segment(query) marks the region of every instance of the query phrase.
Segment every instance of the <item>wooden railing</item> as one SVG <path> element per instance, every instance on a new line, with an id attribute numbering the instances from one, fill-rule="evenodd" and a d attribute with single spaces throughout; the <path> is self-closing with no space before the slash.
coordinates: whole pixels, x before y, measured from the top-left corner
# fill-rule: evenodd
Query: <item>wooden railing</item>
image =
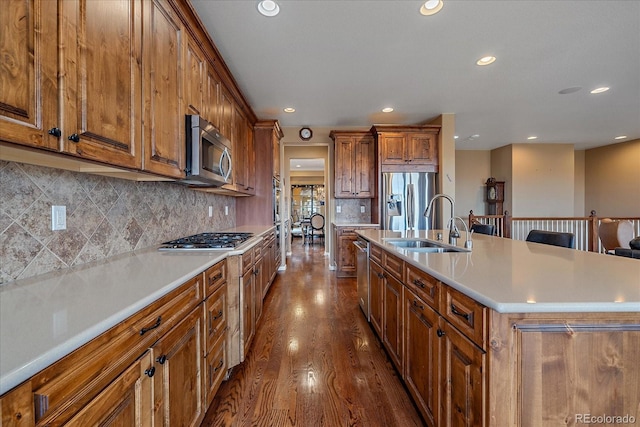
<path id="1" fill-rule="evenodd" d="M 598 236 L 598 229 L 603 218 L 608 218 L 614 220 L 628 220 L 633 224 L 634 236 L 640 236 L 640 217 L 598 217 L 595 211 L 591 211 L 591 215 L 587 217 L 556 217 L 552 218 L 532 217 L 511 217 L 507 211 L 504 215 L 476 215 L 470 210 L 469 219 L 469 227 L 474 223 L 495 225 L 497 235 L 501 237 L 510 238 L 518 240 L 524 240 L 532 229 L 574 233 L 576 240 L 576 249 L 586 251 L 605 252 Z"/>

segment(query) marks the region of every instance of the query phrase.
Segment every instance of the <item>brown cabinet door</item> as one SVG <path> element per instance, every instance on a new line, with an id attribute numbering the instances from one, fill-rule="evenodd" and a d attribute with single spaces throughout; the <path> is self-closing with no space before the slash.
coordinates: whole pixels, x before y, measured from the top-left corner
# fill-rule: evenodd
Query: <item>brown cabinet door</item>
<path id="1" fill-rule="evenodd" d="M 202 341 L 202 313 L 201 308 L 197 307 L 152 347 L 153 365 L 155 369 L 154 382 L 154 391 L 155 425 L 184 426 L 199 426 L 204 415 L 203 406 L 204 399 L 203 394 L 203 352 L 201 347 Z"/>
<path id="2" fill-rule="evenodd" d="M 338 232 L 337 277 L 355 277 L 357 272 L 356 259 L 356 250 L 353 244 L 356 240 L 356 236 L 354 232 L 350 230 L 342 230 Z"/>
<path id="3" fill-rule="evenodd" d="M 256 262 L 254 266 L 255 286 L 254 304 L 255 306 L 255 324 L 257 325 L 261 317 L 262 313 L 262 308 L 264 289 L 266 289 L 266 282 L 268 277 L 267 270 L 267 259 L 264 257 L 260 257 Z"/>
<path id="4" fill-rule="evenodd" d="M 353 198 L 355 194 L 355 181 L 354 176 L 356 172 L 354 169 L 355 159 L 354 141 L 352 137 L 338 137 L 335 141 L 335 198 Z"/>
<path id="5" fill-rule="evenodd" d="M 401 373 L 403 370 L 403 351 L 402 347 L 403 341 L 403 318 L 402 314 L 403 300 L 403 292 L 404 286 L 399 280 L 389 275 L 385 274 L 383 313 L 383 342 L 389 353 L 392 360 Z"/>
<path id="6" fill-rule="evenodd" d="M 0 49 L 2 53 L 2 66 L 0 66 L 0 140 L 54 150 L 59 150 L 59 138 L 48 133 L 49 129 L 62 129 L 58 114 L 57 45 L 58 26 L 57 22 L 58 6 L 56 1 L 45 1 L 5 0 L 2 4 L 2 13 L 0 13 Z"/>
<path id="7" fill-rule="evenodd" d="M 218 106 L 219 110 L 219 129 L 221 133 L 233 143 L 234 141 L 233 128 L 234 114 L 235 108 L 231 96 L 225 86 L 221 84 L 219 88 L 219 102 Z"/>
<path id="8" fill-rule="evenodd" d="M 355 154 L 355 194 L 357 198 L 373 198 L 375 195 L 375 163 L 376 159 L 375 154 L 375 145 L 373 136 L 356 137 Z"/>
<path id="9" fill-rule="evenodd" d="M 204 53 L 193 38 L 187 35 L 186 38 L 184 58 L 185 58 L 184 77 L 184 85 L 186 114 L 196 114 L 205 117 L 204 92 L 203 88 L 206 81 L 205 77 L 206 63 Z"/>
<path id="10" fill-rule="evenodd" d="M 143 427 L 152 425 L 153 408 L 151 404 L 152 398 L 151 385 L 155 372 L 151 370 L 153 365 L 150 352 L 147 353 L 126 370 L 87 405 L 64 425 L 70 427 L 101 426 L 128 426 Z"/>
<path id="11" fill-rule="evenodd" d="M 405 382 L 427 424 L 431 426 L 438 425 L 438 398 L 440 393 L 439 382 L 441 343 L 437 333 L 440 316 L 413 292 L 405 289 Z"/>
<path id="12" fill-rule="evenodd" d="M 243 301 L 241 302 L 242 316 L 241 322 L 243 327 L 241 333 L 241 342 L 243 346 L 243 355 L 241 359 L 243 360 L 247 353 L 255 333 L 255 305 L 254 301 L 255 297 L 255 277 L 254 270 L 250 268 L 249 270 L 245 272 L 242 279 L 243 293 Z"/>
<path id="13" fill-rule="evenodd" d="M 483 406 L 483 398 L 485 394 L 485 353 L 465 337 L 447 322 L 443 321 L 442 325 L 443 341 L 441 381 L 441 417 L 439 425 L 444 426 L 478 426 L 485 425 Z"/>
<path id="14" fill-rule="evenodd" d="M 220 129 L 220 108 L 219 104 L 220 100 L 220 88 L 221 82 L 218 75 L 210 64 L 207 64 L 206 70 L 206 81 L 203 93 L 204 99 L 204 114 L 205 119 L 219 129 Z"/>
<path id="15" fill-rule="evenodd" d="M 370 261 L 369 264 L 370 292 L 370 320 L 373 327 L 379 337 L 382 337 L 383 317 L 383 303 L 384 281 L 384 271 L 381 266 L 374 262 Z"/>
<path id="16" fill-rule="evenodd" d="M 384 132 L 380 137 L 380 144 L 381 160 L 382 164 L 405 164 L 405 141 L 406 137 L 404 133 Z"/>
<path id="17" fill-rule="evenodd" d="M 144 5 L 144 43 L 143 70 L 145 86 L 144 95 L 144 121 L 145 125 L 143 169 L 161 175 L 177 178 L 185 177 L 184 164 L 185 149 L 184 136 L 185 120 L 182 105 L 182 81 L 183 51 L 182 46 L 184 34 L 180 20 L 166 0 L 152 0 Z"/>
<path id="18" fill-rule="evenodd" d="M 142 162 L 141 144 L 142 80 L 141 56 L 142 40 L 141 0 L 92 1 L 77 0 L 61 2 L 61 47 L 63 60 L 60 65 L 63 85 L 62 103 L 64 120 L 61 139 L 64 151 L 75 156 L 99 161 L 114 165 L 140 169 Z"/>
<path id="19" fill-rule="evenodd" d="M 432 164 L 437 163 L 437 147 L 435 135 L 431 134 L 410 134 L 408 136 L 406 146 L 406 160 L 411 163 L 416 164 Z"/>

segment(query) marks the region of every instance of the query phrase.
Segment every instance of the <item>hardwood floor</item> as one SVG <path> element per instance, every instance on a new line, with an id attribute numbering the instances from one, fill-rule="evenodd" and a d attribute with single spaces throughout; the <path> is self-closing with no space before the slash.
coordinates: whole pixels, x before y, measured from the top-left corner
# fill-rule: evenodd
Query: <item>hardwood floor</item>
<path id="1" fill-rule="evenodd" d="M 334 272 L 328 269 L 329 258 L 324 256 L 323 245 L 303 245 L 295 238 L 293 245 L 293 255 L 287 260 L 287 270 L 279 273 L 265 300 L 262 317 L 250 351 L 245 361 L 234 369 L 230 379 L 223 383 L 201 426 L 421 426 L 423 423 L 400 379 L 358 306 L 355 279 L 336 279 Z"/>

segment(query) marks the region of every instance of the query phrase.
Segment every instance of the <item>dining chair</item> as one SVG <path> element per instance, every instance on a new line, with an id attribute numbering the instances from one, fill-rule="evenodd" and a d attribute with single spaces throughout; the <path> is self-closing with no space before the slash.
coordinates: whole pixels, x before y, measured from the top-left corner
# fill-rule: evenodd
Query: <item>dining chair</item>
<path id="1" fill-rule="evenodd" d="M 490 235 L 492 236 L 495 235 L 495 225 L 491 224 L 487 224 L 473 223 L 470 230 L 477 234 L 481 234 Z"/>
<path id="2" fill-rule="evenodd" d="M 310 226 L 308 229 L 310 240 L 312 244 L 316 237 L 322 240 L 323 244 L 324 242 L 325 233 L 324 231 L 325 223 L 325 219 L 323 215 L 316 213 L 311 216 L 310 221 Z"/>
<path id="3" fill-rule="evenodd" d="M 562 247 L 575 249 L 575 234 L 568 232 L 558 232 L 539 230 L 531 230 L 527 236 L 526 241 L 551 245 Z"/>

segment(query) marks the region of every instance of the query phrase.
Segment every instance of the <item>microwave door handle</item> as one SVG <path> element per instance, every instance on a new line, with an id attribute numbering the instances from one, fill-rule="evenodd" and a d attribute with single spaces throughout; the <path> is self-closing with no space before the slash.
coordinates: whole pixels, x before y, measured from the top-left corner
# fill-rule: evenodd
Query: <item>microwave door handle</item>
<path id="1" fill-rule="evenodd" d="M 227 148 L 225 147 L 222 154 L 220 158 L 219 166 L 220 170 L 222 173 L 225 181 L 228 181 L 228 179 L 231 174 L 232 169 L 231 158 Z M 223 169 L 223 165 L 225 157 L 229 158 L 228 159 L 228 161 L 229 169 L 225 172 Z"/>

